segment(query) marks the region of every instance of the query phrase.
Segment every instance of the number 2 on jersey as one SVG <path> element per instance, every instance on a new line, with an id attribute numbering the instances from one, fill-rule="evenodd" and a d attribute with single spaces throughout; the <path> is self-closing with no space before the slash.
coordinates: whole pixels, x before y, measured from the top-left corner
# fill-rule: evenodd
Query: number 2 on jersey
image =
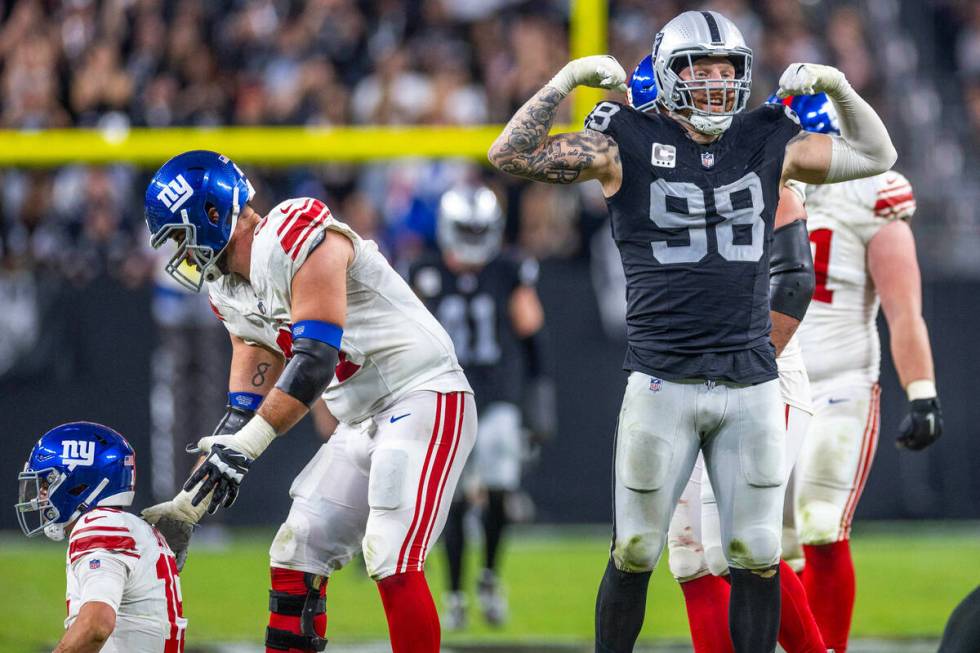
<path id="1" fill-rule="evenodd" d="M 834 291 L 827 287 L 831 247 L 833 231 L 826 228 L 821 228 L 810 232 L 809 239 L 813 246 L 813 256 L 815 279 L 815 285 L 813 300 L 832 304 Z"/>

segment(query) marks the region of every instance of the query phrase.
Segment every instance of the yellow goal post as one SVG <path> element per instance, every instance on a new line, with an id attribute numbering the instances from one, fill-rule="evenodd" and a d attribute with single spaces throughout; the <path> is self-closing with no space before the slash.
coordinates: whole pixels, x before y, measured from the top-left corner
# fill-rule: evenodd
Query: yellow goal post
<path id="1" fill-rule="evenodd" d="M 236 161 L 277 166 L 333 162 L 364 162 L 405 157 L 460 157 L 484 161 L 490 145 L 504 125 L 452 126 L 273 127 L 161 128 L 138 128 L 107 130 L 80 128 L 37 130 L 0 130 L 0 167 L 48 167 L 69 164 L 99 164 L 122 163 L 154 167 L 173 156 L 178 150 L 205 149 L 220 151 Z M 570 50 L 573 58 L 606 52 L 607 0 L 569 0 L 571 4 L 570 21 Z M 556 126 L 553 131 L 574 131 L 580 129 L 585 117 L 602 95 L 601 90 L 579 87 L 573 94 L 573 124 Z"/>

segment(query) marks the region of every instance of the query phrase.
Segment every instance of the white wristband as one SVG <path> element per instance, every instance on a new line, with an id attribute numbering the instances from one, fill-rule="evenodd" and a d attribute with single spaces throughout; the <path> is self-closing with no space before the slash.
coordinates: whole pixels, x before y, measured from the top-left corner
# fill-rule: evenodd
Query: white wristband
<path id="1" fill-rule="evenodd" d="M 243 453 L 253 460 L 257 459 L 277 436 L 276 430 L 260 415 L 256 414 L 235 434 L 233 448 Z"/>
<path id="2" fill-rule="evenodd" d="M 906 391 L 909 401 L 921 399 L 931 399 L 937 396 L 936 386 L 933 380 L 927 379 L 921 379 L 910 382 L 906 387 Z"/>

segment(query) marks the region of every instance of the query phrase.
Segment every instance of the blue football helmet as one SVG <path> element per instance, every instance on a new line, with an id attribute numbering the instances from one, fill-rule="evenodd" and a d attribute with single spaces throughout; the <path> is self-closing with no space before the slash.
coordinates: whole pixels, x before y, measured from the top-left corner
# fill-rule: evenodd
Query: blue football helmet
<path id="1" fill-rule="evenodd" d="M 222 274 L 218 262 L 229 242 L 242 209 L 254 196 L 254 189 L 241 169 L 226 157 L 213 151 L 197 150 L 178 155 L 166 162 L 154 175 L 145 193 L 145 216 L 151 236 L 150 245 L 156 249 L 172 238 L 177 242 L 177 250 L 166 265 L 166 272 L 183 286 L 195 292 L 199 291 L 205 281 L 216 281 Z"/>
<path id="2" fill-rule="evenodd" d="M 15 507 L 19 523 L 26 536 L 31 537 L 43 531 L 52 540 L 64 539 L 64 528 L 86 512 L 97 506 L 125 507 L 130 505 L 134 499 L 135 452 L 122 435 L 105 426 L 88 422 L 73 422 L 58 426 L 44 434 L 35 445 L 19 477 L 19 500 Z"/>
<path id="3" fill-rule="evenodd" d="M 639 111 L 649 111 L 655 107 L 658 93 L 652 55 L 647 55 L 638 64 L 629 79 L 627 91 L 627 100 L 631 107 Z"/>
<path id="4" fill-rule="evenodd" d="M 824 93 L 810 95 L 789 96 L 785 98 L 780 98 L 774 94 L 767 99 L 767 103 L 774 104 L 781 104 L 789 107 L 797 114 L 802 128 L 809 132 L 840 135 L 837 113 L 832 103 Z"/>

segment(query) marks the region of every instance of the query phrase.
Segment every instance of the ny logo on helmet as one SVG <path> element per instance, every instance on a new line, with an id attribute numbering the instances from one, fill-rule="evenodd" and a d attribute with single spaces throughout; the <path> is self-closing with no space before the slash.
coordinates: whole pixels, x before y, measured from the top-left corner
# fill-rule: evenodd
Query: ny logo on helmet
<path id="1" fill-rule="evenodd" d="M 157 197 L 172 213 L 176 213 L 180 208 L 193 194 L 193 190 L 189 184 L 180 173 L 175 179 L 169 182 L 160 192 Z"/>
<path id="2" fill-rule="evenodd" d="M 62 442 L 63 448 L 62 456 L 64 464 L 72 468 L 77 465 L 90 466 L 94 463 L 95 451 L 95 442 L 89 441 L 66 440 Z"/>

